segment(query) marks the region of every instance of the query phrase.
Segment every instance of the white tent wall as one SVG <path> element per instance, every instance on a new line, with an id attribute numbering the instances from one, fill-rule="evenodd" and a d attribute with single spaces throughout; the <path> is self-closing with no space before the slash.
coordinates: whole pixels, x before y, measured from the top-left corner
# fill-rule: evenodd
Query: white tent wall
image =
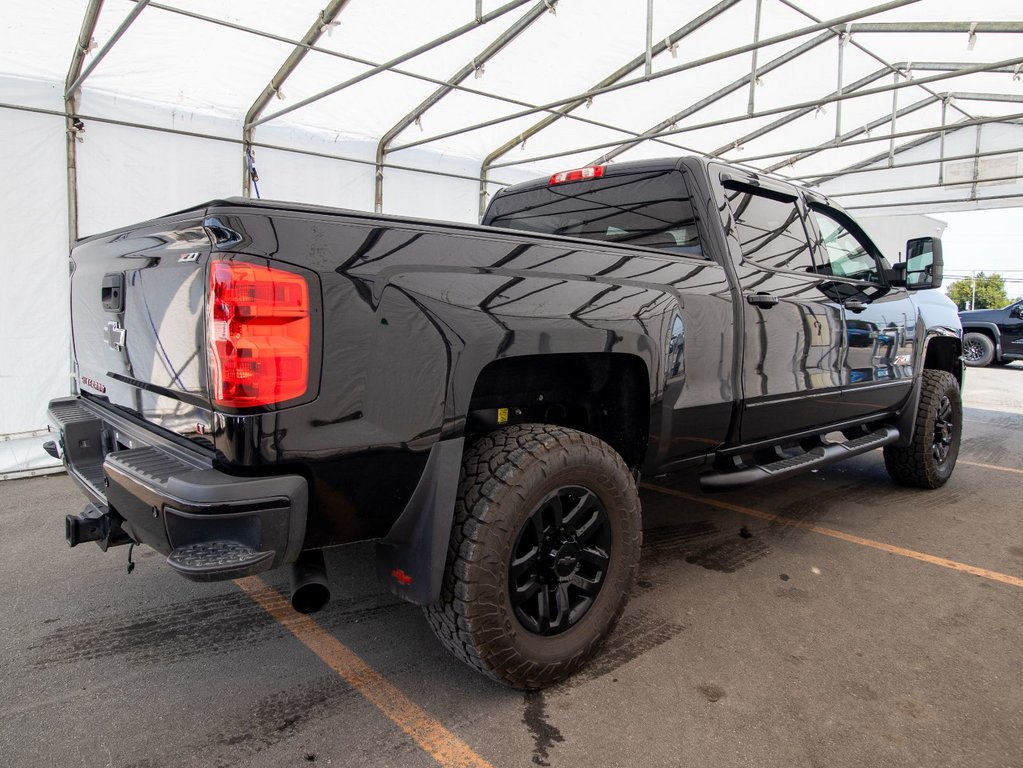
<path id="1" fill-rule="evenodd" d="M 0 329 L 0 479 L 15 471 L 35 473 L 55 463 L 41 448 L 46 427 L 45 410 L 49 399 L 69 392 L 69 345 L 66 182 L 63 117 L 5 110 L 0 121 L 0 167 L 4 181 L 0 193 Z"/>
<path id="2" fill-rule="evenodd" d="M 921 237 L 941 237 L 946 227 L 945 222 L 933 217 L 916 214 L 908 215 L 878 215 L 857 217 L 857 220 L 888 260 L 893 263 L 904 260 L 906 242 L 910 239 Z"/>
<path id="3" fill-rule="evenodd" d="M 918 213 L 983 209 L 1023 204 L 1023 124 L 993 122 L 982 125 L 948 129 L 943 142 L 937 137 L 895 152 L 894 167 L 888 168 L 888 157 L 864 165 L 871 171 L 847 174 L 822 182 L 816 189 L 836 199 L 856 215 L 890 214 L 894 207 L 905 208 L 908 200 L 913 202 L 912 211 Z M 956 158 L 942 163 L 940 158 Z"/>
<path id="4" fill-rule="evenodd" d="M 368 142 L 354 143 L 340 150 L 343 155 L 354 157 L 364 156 L 368 163 L 359 163 L 306 155 L 269 148 L 257 148 L 254 153 L 254 161 L 259 177 L 258 186 L 261 196 L 268 199 L 286 200 L 367 211 L 373 210 L 375 168 L 372 163 L 373 147 Z M 236 174 L 240 180 L 241 159 Z M 324 147 L 316 150 L 326 152 L 329 148 Z"/>
<path id="5" fill-rule="evenodd" d="M 83 237 L 186 208 L 206 200 L 239 194 L 242 163 L 239 146 L 222 142 L 100 123 L 89 123 L 85 132 L 85 141 L 78 145 L 79 232 Z"/>

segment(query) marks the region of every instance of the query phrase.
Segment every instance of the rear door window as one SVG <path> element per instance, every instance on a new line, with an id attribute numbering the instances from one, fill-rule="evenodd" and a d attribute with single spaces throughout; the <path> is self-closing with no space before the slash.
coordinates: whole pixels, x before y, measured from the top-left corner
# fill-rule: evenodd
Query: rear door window
<path id="1" fill-rule="evenodd" d="M 814 272 L 815 268 L 805 226 L 794 198 L 773 194 L 742 185 L 727 184 L 726 193 L 744 260 L 768 269 L 804 272 Z"/>
<path id="2" fill-rule="evenodd" d="M 501 195 L 493 200 L 484 222 L 491 226 L 581 238 L 609 243 L 646 247 L 682 255 L 705 258 L 689 194 L 682 173 L 670 169 L 609 175 L 597 180 L 573 182 Z"/>

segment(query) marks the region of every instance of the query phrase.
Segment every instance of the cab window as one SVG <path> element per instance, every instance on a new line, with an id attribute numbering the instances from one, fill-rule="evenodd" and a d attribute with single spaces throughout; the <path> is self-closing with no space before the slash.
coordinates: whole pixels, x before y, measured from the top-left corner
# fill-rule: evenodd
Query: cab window
<path id="1" fill-rule="evenodd" d="M 854 280 L 877 283 L 881 281 L 878 263 L 868 246 L 835 217 L 823 210 L 813 207 L 812 214 L 821 234 L 820 253 L 823 263 L 818 271 L 829 276 Z"/>

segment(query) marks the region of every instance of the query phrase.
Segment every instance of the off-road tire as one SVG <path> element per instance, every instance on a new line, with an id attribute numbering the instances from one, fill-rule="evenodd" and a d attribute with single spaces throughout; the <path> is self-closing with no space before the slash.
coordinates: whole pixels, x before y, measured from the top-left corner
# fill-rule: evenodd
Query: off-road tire
<path id="1" fill-rule="evenodd" d="M 966 332 L 963 338 L 963 361 L 967 366 L 976 367 L 983 367 L 991 364 L 995 356 L 995 348 L 992 339 L 984 333 L 972 332 Z"/>
<path id="2" fill-rule="evenodd" d="M 923 378 L 912 443 L 906 447 L 887 446 L 883 449 L 886 469 L 893 480 L 903 485 L 932 489 L 937 488 L 945 484 L 953 472 L 959 450 L 962 428 L 962 408 L 960 390 L 957 380 L 947 371 L 923 370 Z M 938 456 L 941 431 L 936 441 L 936 430 L 941 430 L 940 423 L 950 421 L 947 452 L 943 459 Z"/>
<path id="3" fill-rule="evenodd" d="M 440 641 L 463 662 L 494 679 L 520 689 L 535 689 L 550 685 L 572 674 L 591 657 L 614 627 L 623 610 L 639 564 L 642 535 L 639 498 L 634 479 L 621 457 L 609 446 L 590 434 L 552 425 L 526 424 L 500 429 L 476 441 L 464 456 L 446 568 L 440 601 L 424 608 L 427 620 Z M 520 531 L 546 496 L 564 486 L 579 486 L 595 494 L 605 508 L 611 535 L 610 559 L 601 588 L 587 610 L 567 630 L 549 637 L 529 631 L 516 616 L 509 594 L 509 566 Z"/>

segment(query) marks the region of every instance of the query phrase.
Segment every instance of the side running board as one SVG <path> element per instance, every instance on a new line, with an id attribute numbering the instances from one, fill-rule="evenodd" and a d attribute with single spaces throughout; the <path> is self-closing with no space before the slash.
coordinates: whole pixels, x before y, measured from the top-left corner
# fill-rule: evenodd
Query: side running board
<path id="1" fill-rule="evenodd" d="M 700 479 L 701 489 L 707 492 L 720 492 L 740 489 L 757 483 L 776 480 L 828 465 L 844 459 L 876 449 L 894 442 L 899 438 L 899 430 L 890 426 L 845 442 L 819 445 L 797 455 L 781 459 L 770 463 L 745 465 L 733 470 L 717 471 L 702 475 Z"/>

